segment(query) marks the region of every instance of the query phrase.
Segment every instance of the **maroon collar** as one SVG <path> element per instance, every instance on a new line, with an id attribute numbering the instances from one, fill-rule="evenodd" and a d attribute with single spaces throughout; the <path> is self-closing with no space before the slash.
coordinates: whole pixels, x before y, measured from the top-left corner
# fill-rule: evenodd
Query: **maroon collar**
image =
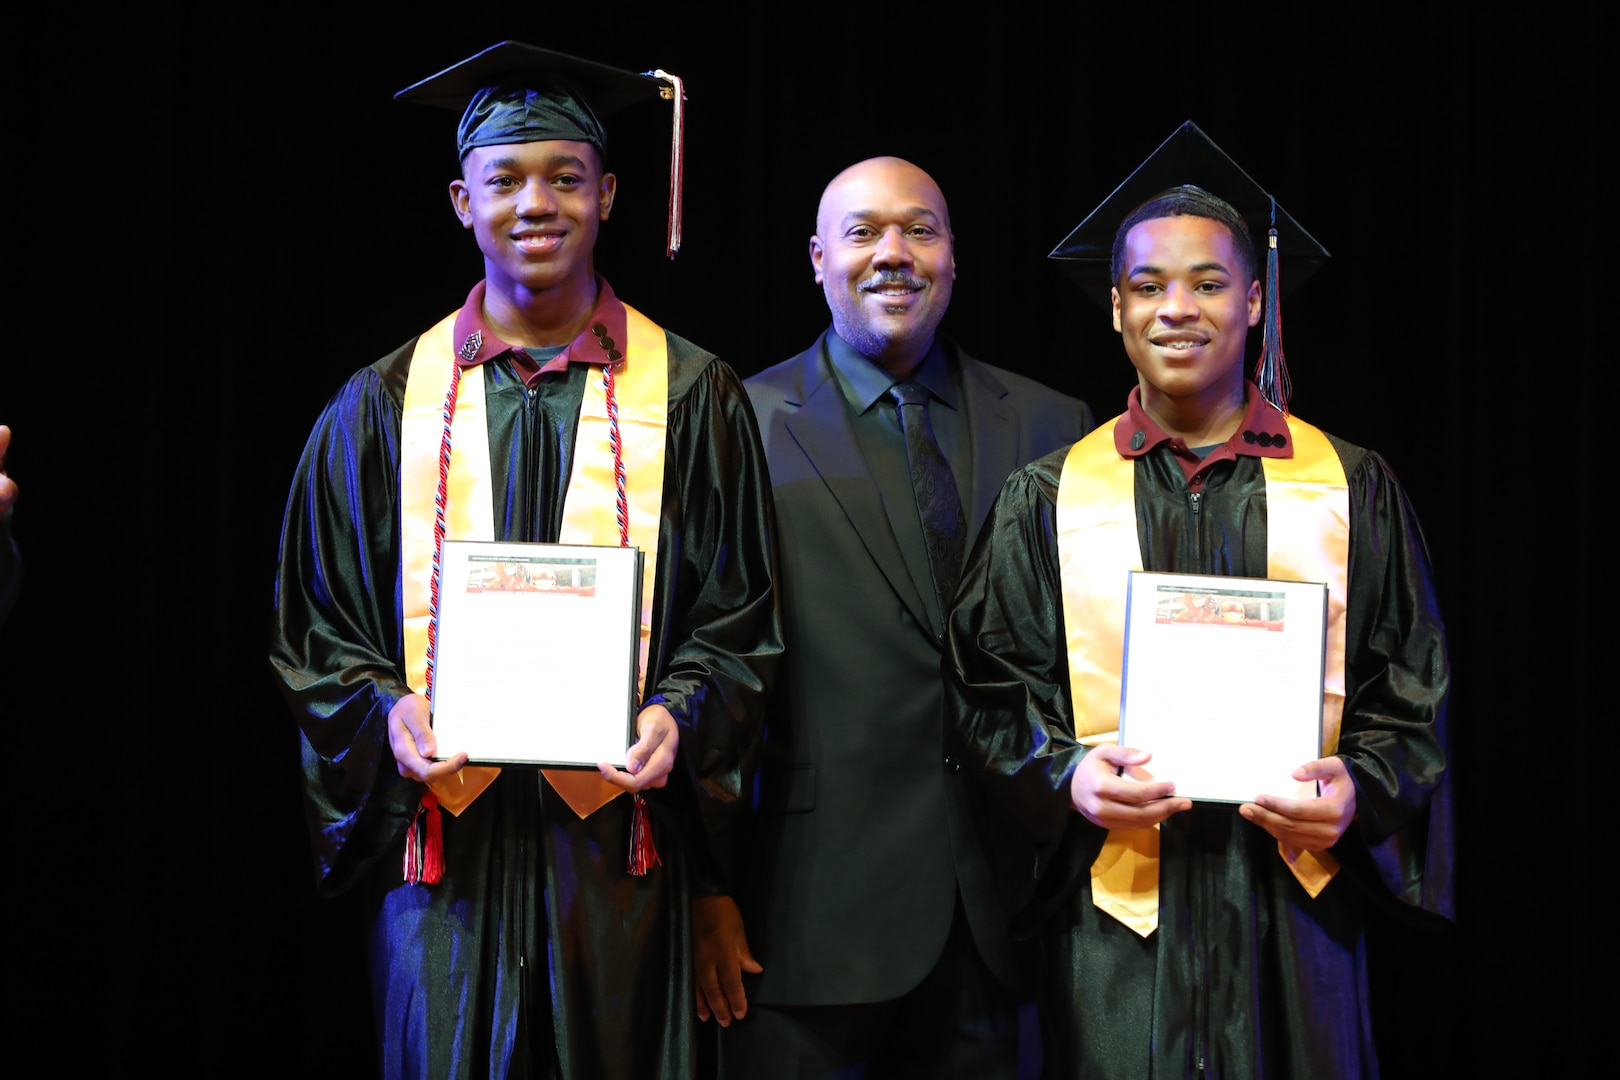
<path id="1" fill-rule="evenodd" d="M 523 348 L 503 342 L 487 325 L 483 313 L 486 282 L 481 280 L 472 289 L 457 315 L 452 340 L 458 343 L 457 364 L 463 367 L 473 367 L 509 353 L 514 366 L 529 387 L 533 387 L 542 373 L 563 371 L 570 362 L 593 364 L 622 359 L 627 348 L 627 311 L 604 278 L 597 275 L 597 300 L 585 329 L 555 357 L 541 365 Z"/>
<path id="2" fill-rule="evenodd" d="M 1240 456 L 1286 458 L 1293 457 L 1293 449 L 1284 415 L 1265 400 L 1251 381 L 1245 384 L 1246 410 L 1238 429 L 1227 441 L 1201 458 L 1181 438 L 1168 435 L 1153 421 L 1140 404 L 1140 387 L 1133 389 L 1128 398 L 1127 411 L 1119 417 L 1114 429 L 1116 451 L 1124 458 L 1140 457 L 1162 444 L 1167 444 L 1189 480 L 1215 463 Z"/>

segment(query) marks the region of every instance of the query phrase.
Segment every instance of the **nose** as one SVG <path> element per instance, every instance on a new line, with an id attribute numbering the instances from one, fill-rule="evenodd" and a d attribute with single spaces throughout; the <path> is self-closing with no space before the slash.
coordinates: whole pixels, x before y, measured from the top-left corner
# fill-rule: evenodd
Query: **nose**
<path id="1" fill-rule="evenodd" d="M 1191 290 L 1178 283 L 1171 283 L 1167 287 L 1158 311 L 1160 318 L 1168 322 L 1179 322 L 1197 318 L 1200 314 L 1195 295 Z"/>
<path id="2" fill-rule="evenodd" d="M 903 232 L 898 226 L 891 226 L 884 229 L 873 252 L 873 265 L 880 269 L 909 267 L 913 260 Z"/>
<path id="3" fill-rule="evenodd" d="M 544 217 L 556 213 L 556 203 L 553 192 L 549 184 L 541 180 L 532 180 L 524 184 L 517 206 L 517 213 L 523 217 Z"/>

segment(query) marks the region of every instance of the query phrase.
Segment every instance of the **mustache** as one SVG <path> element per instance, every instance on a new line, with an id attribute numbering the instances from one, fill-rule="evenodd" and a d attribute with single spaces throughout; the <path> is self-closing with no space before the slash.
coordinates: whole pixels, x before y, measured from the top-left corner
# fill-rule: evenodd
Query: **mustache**
<path id="1" fill-rule="evenodd" d="M 886 269 L 877 272 L 873 277 L 862 282 L 858 287 L 859 291 L 868 292 L 887 287 L 899 286 L 915 290 L 921 290 L 927 287 L 927 282 L 913 276 L 904 270 Z"/>

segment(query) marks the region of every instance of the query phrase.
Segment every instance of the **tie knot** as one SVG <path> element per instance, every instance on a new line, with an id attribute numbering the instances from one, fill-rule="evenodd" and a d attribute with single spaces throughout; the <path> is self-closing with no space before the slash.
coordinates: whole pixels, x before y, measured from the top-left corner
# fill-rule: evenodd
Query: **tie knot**
<path id="1" fill-rule="evenodd" d="M 901 382 L 893 385 L 890 389 L 890 393 L 899 405 L 926 405 L 929 398 L 929 391 L 919 383 L 913 382 Z"/>

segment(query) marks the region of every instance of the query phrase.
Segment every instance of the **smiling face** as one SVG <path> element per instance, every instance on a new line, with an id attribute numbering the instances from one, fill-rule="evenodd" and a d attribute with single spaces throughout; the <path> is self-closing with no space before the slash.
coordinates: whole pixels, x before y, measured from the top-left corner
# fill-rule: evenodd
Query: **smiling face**
<path id="1" fill-rule="evenodd" d="M 464 159 L 462 177 L 449 185 L 453 206 L 464 227 L 472 230 L 484 258 L 488 292 L 517 307 L 526 306 L 536 294 L 554 290 L 594 292 L 593 250 L 601 222 L 608 218 L 617 184 L 613 174 L 602 172 L 596 149 L 586 142 L 546 141 L 473 148 Z"/>
<path id="2" fill-rule="evenodd" d="M 1184 417 L 1208 417 L 1233 403 L 1242 404 L 1244 389 L 1244 348 L 1248 328 L 1258 324 L 1262 313 L 1260 284 L 1248 275 L 1227 226 L 1208 218 L 1185 215 L 1150 219 L 1134 225 L 1126 236 L 1120 273 L 1112 294 L 1115 329 L 1122 334 L 1127 354 L 1138 372 L 1143 407 L 1153 416 L 1168 406 Z"/>
<path id="3" fill-rule="evenodd" d="M 896 375 L 908 374 L 926 354 L 949 303 L 956 270 L 946 202 L 934 181 L 919 168 L 897 158 L 877 158 L 854 165 L 834 179 L 822 196 L 810 253 L 816 281 L 823 286 L 836 333 L 865 356 Z"/>

